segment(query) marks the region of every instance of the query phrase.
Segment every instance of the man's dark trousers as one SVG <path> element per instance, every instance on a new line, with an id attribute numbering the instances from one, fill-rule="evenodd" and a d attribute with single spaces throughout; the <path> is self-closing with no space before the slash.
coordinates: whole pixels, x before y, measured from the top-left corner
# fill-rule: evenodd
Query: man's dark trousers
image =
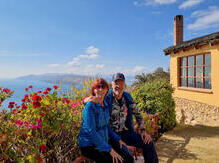
<path id="1" fill-rule="evenodd" d="M 135 146 L 135 147 L 143 149 L 143 154 L 145 162 L 146 163 L 158 163 L 158 159 L 155 147 L 153 141 L 151 141 L 148 145 L 147 143 L 145 144 L 142 139 L 140 134 L 134 131 L 125 130 L 125 131 L 118 132 L 117 134 L 121 136 L 121 138 L 127 145 L 131 146 Z"/>

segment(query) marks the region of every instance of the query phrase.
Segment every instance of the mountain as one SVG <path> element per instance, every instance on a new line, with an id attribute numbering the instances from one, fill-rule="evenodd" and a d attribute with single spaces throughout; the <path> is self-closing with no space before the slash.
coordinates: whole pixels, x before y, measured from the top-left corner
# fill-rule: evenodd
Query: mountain
<path id="1" fill-rule="evenodd" d="M 71 74 L 57 73 L 45 73 L 47 74 L 36 75 L 32 75 L 22 76 L 15 79 L 18 79 L 23 80 L 42 81 L 52 83 L 60 83 L 60 82 L 68 84 L 78 84 L 82 82 L 82 81 L 87 79 L 91 77 L 87 76 Z"/>
<path id="2" fill-rule="evenodd" d="M 84 80 L 94 77 L 101 77 L 105 79 L 106 81 L 110 81 L 110 83 L 112 79 L 112 75 L 108 75 L 92 76 L 78 75 L 74 74 L 56 73 L 45 73 L 47 74 L 36 75 L 32 75 L 22 76 L 15 79 L 27 80 L 38 81 L 42 81 L 52 83 L 60 83 L 60 82 L 68 84 L 78 84 L 82 82 Z M 134 76 L 125 76 L 126 78 L 126 83 L 127 85 L 131 85 L 135 79 Z"/>

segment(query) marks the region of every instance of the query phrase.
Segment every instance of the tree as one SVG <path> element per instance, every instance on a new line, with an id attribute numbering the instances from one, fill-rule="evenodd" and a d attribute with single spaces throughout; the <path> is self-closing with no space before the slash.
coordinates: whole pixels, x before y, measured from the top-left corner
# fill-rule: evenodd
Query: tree
<path id="1" fill-rule="evenodd" d="M 153 80 L 161 79 L 165 80 L 169 82 L 170 78 L 170 74 L 168 70 L 168 72 L 164 71 L 162 67 L 158 67 L 153 73 L 149 73 L 147 74 L 143 73 L 135 76 L 135 80 L 133 84 L 135 86 L 141 85 L 145 83 L 155 81 Z"/>

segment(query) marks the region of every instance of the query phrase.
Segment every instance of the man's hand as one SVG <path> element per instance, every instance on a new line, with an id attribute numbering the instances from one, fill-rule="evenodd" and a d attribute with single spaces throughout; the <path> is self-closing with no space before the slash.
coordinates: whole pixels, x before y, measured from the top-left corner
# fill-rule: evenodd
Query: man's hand
<path id="1" fill-rule="evenodd" d="M 150 135 L 145 132 L 147 131 L 143 131 L 141 134 L 142 139 L 145 144 L 148 143 L 149 144 L 152 140 L 151 136 Z"/>
<path id="2" fill-rule="evenodd" d="M 127 147 L 127 144 L 120 139 L 119 141 L 120 147 L 121 148 L 122 148 L 122 144 L 123 145 Z"/>

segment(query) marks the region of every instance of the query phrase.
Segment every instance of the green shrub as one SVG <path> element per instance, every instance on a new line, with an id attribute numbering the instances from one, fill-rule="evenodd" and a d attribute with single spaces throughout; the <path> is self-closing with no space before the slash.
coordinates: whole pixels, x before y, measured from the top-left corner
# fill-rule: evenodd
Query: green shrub
<path id="1" fill-rule="evenodd" d="M 132 95 L 137 105 L 142 111 L 147 113 L 150 114 L 155 114 L 159 112 L 160 112 L 159 117 L 159 128 L 163 130 L 168 130 L 172 128 L 176 125 L 175 107 L 175 103 L 173 97 L 172 98 L 173 89 L 169 83 L 167 81 L 163 80 L 157 80 L 157 81 L 146 83 L 136 88 L 132 93 Z"/>
<path id="2" fill-rule="evenodd" d="M 3 109 L 0 113 L 0 161 L 13 162 L 72 162 L 76 157 L 80 155 L 78 145 L 78 136 L 82 118 L 82 112 L 83 106 L 82 99 L 89 93 L 92 80 L 83 83 L 83 86 L 79 89 L 72 86 L 71 91 L 65 94 L 61 93 L 61 89 L 54 85 L 53 88 L 47 88 L 43 91 L 33 92 L 32 86 L 26 87 L 27 94 L 21 99 L 22 103 L 19 107 L 15 102 L 10 102 L 8 107 L 12 110 L 9 112 Z M 13 93 L 8 89 L 3 89 L 0 95 L 4 99 L 8 98 Z"/>

